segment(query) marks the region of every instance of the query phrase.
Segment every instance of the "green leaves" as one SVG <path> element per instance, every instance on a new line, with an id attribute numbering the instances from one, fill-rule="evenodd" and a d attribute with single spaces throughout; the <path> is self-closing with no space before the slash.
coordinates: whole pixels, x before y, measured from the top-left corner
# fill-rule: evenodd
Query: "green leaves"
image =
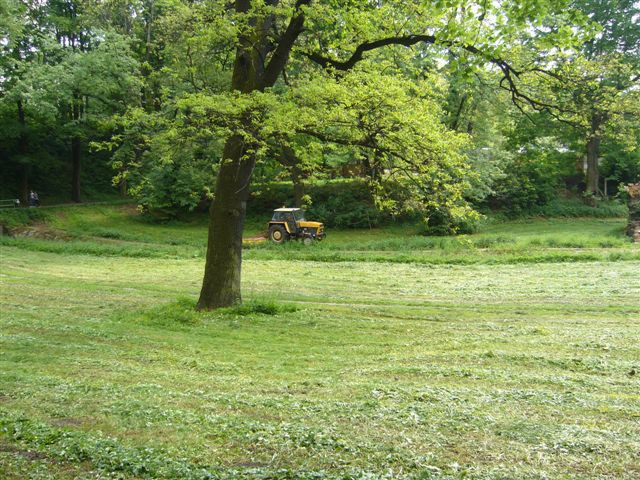
<path id="1" fill-rule="evenodd" d="M 457 215 L 465 210 L 463 196 L 469 171 L 462 150 L 466 144 L 466 136 L 448 130 L 441 122 L 442 113 L 438 104 L 441 99 L 437 87 L 438 77 L 431 77 L 429 82 L 416 82 L 395 76 L 381 74 L 375 67 L 368 65 L 350 72 L 340 79 L 325 78 L 310 80 L 298 85 L 293 97 L 300 113 L 296 132 L 312 143 L 331 144 L 344 151 L 362 165 L 379 208 L 397 213 L 409 212 L 427 215 L 431 210 L 442 208 Z"/>

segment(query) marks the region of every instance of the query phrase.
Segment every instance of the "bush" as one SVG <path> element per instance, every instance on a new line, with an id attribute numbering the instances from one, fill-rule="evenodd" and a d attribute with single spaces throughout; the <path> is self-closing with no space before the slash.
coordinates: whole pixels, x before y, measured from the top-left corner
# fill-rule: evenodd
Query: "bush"
<path id="1" fill-rule="evenodd" d="M 458 205 L 439 208 L 425 207 L 422 203 L 418 206 L 407 191 L 407 185 L 400 182 L 388 183 L 385 187 L 388 196 L 401 212 L 395 214 L 377 207 L 369 184 L 363 179 L 343 179 L 311 183 L 305 186 L 306 193 L 311 197 L 312 202 L 305 210 L 308 219 L 323 222 L 328 228 L 372 228 L 395 222 L 417 222 L 424 217 L 429 217 L 424 225 L 421 233 L 431 235 L 447 235 L 473 232 L 476 228 L 476 222 L 480 217 L 463 201 Z M 274 208 L 293 205 L 293 185 L 289 182 L 276 182 L 256 186 L 250 197 L 248 208 L 249 215 L 253 217 L 270 217 Z"/>
<path id="2" fill-rule="evenodd" d="M 442 209 L 437 209 L 432 212 L 426 221 L 421 223 L 419 229 L 419 234 L 433 236 L 444 236 L 458 234 L 468 234 L 473 233 L 477 230 L 478 224 L 478 220 L 473 217 L 454 218 L 450 211 Z"/>
<path id="3" fill-rule="evenodd" d="M 494 193 L 487 199 L 492 208 L 501 208 L 507 216 L 517 216 L 530 212 L 537 207 L 545 205 L 557 197 L 558 185 L 558 176 L 542 161 L 522 157 L 516 159 L 509 165 L 505 167 L 505 171 L 510 173 L 494 184 Z"/>
<path id="4" fill-rule="evenodd" d="M 517 218 L 538 217 L 561 218 L 616 218 L 625 217 L 628 211 L 627 207 L 619 201 L 600 201 L 595 207 L 586 204 L 578 198 L 556 198 L 543 205 L 537 205 L 525 210 L 516 211 L 512 209 L 506 209 L 502 212 L 493 213 L 491 216 L 496 220 L 504 220 Z"/>
<path id="5" fill-rule="evenodd" d="M 530 210 L 531 215 L 550 217 L 562 217 L 575 218 L 584 217 L 603 218 L 624 217 L 627 213 L 627 209 L 624 204 L 616 201 L 599 201 L 595 207 L 586 204 L 577 198 L 567 199 L 558 198 L 544 205 L 535 207 Z"/>
<path id="6" fill-rule="evenodd" d="M 376 207 L 372 196 L 364 180 L 354 179 L 352 180 L 341 180 L 310 183 L 305 186 L 306 194 L 311 197 L 312 203 L 305 210 L 308 218 L 322 222 L 329 228 L 360 228 L 375 227 L 392 220 L 391 215 L 380 212 Z M 254 188 L 248 204 L 248 210 L 251 216 L 270 216 L 275 208 L 293 205 L 293 185 L 289 182 L 274 182 L 274 183 L 259 185 Z"/>

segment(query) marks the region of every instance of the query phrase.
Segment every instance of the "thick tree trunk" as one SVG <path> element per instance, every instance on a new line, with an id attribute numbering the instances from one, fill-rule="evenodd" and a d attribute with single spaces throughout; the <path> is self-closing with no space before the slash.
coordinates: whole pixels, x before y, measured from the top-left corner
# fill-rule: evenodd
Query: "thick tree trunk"
<path id="1" fill-rule="evenodd" d="M 197 308 L 207 310 L 234 305 L 241 301 L 241 287 L 242 237 L 251 178 L 256 160 L 254 154 L 248 153 L 256 147 L 239 132 L 228 138 L 224 149 L 222 163 L 217 177 L 215 193 L 210 212 L 207 252 L 204 277 Z M 267 66 L 264 62 L 271 43 L 268 36 L 273 18 L 268 16 L 249 20 L 252 28 L 239 37 L 232 79 L 232 89 L 245 95 L 273 86 L 287 63 L 292 46 L 303 29 L 304 13 L 297 8 L 286 29 L 281 35 Z M 245 13 L 251 11 L 251 0 L 235 0 L 236 12 Z M 245 132 L 252 131 L 250 113 L 243 127 Z M 307 4 L 309 0 L 297 0 L 298 7 Z"/>
<path id="2" fill-rule="evenodd" d="M 224 159 L 217 178 L 215 196 L 210 211 L 208 242 L 204 277 L 197 308 L 208 310 L 232 305 L 241 302 L 241 269 L 242 239 L 250 181 L 255 162 L 255 157 L 244 155 L 244 142 L 240 136 L 234 136 L 227 140 L 224 151 Z"/>
<path id="3" fill-rule="evenodd" d="M 72 201 L 79 203 L 81 202 L 81 167 L 82 147 L 80 139 L 78 137 L 74 137 L 71 142 L 72 158 Z"/>
<path id="4" fill-rule="evenodd" d="M 255 156 L 246 154 L 245 138 L 238 133 L 228 138 L 225 144 L 221 166 L 217 177 L 214 198 L 210 209 L 207 252 L 203 282 L 197 306 L 198 310 L 210 310 L 234 305 L 241 301 L 241 283 L 242 239 L 250 181 L 255 163 Z M 232 79 L 232 88 L 242 93 L 249 93 L 260 89 L 260 75 L 263 71 L 256 48 L 255 38 L 241 37 L 237 50 Z M 244 12 L 250 10 L 250 0 L 240 0 L 235 4 L 238 10 Z M 250 128 L 249 119 L 246 126 Z"/>
<path id="5" fill-rule="evenodd" d="M 588 139 L 587 146 L 587 161 L 586 184 L 586 192 L 594 195 L 598 193 L 599 185 L 599 168 L 598 161 L 601 139 L 599 135 L 594 134 Z"/>

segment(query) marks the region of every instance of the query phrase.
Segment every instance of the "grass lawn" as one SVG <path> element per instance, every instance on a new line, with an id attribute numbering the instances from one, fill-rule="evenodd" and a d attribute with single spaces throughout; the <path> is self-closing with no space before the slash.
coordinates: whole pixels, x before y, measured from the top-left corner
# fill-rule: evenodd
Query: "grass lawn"
<path id="1" fill-rule="evenodd" d="M 202 222 L 159 226 L 141 221 L 118 206 L 69 209 L 49 220 L 59 238 L 2 239 L 0 257 L 0 478 L 173 478 L 348 479 L 409 478 L 539 479 L 586 478 L 634 479 L 640 477 L 640 252 L 622 237 L 623 219 L 544 220 L 487 225 L 478 235 L 443 239 L 413 236 L 407 228 L 330 233 L 327 241 L 306 250 L 297 244 L 278 249 L 268 245 L 249 247 L 242 272 L 247 306 L 201 315 L 191 309 L 202 277 L 205 230 Z"/>

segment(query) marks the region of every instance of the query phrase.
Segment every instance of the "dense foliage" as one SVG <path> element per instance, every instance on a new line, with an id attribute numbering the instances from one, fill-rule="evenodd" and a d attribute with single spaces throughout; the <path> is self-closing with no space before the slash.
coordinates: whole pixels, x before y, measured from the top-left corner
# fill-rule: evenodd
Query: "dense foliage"
<path id="1" fill-rule="evenodd" d="M 421 217 L 432 223 L 473 220 L 472 208 L 485 205 L 522 211 L 553 199 L 562 185 L 579 192 L 588 186 L 581 173 L 585 141 L 598 129 L 602 176 L 609 179 L 608 193 L 615 193 L 618 184 L 637 180 L 640 170 L 636 102 L 638 35 L 632 24 L 639 14 L 634 2 L 570 2 L 565 5 L 510 3 L 497 11 L 487 5 L 424 3 L 408 18 L 400 5 L 305 8 L 308 36 L 294 53 L 283 79 L 268 91 L 242 98 L 229 92 L 232 71 L 229 54 L 245 20 L 215 1 L 186 4 L 176 1 L 127 4 L 61 0 L 40 3 L 3 0 L 0 51 L 0 125 L 0 151 L 3 161 L 2 196 L 25 196 L 30 187 L 44 192 L 44 198 L 80 200 L 118 187 L 147 208 L 178 211 L 203 207 L 211 199 L 225 138 L 238 129 L 242 116 L 252 115 L 252 124 L 242 127 L 252 139 L 258 160 L 254 175 L 258 183 L 293 180 L 289 202 L 310 205 L 317 215 L 335 209 L 309 185 L 327 178 L 360 178 L 374 204 L 351 209 L 354 217 L 340 225 L 361 225 L 378 216 Z M 401 45 L 365 50 L 355 59 L 352 45 L 411 34 L 419 16 L 426 29 L 441 36 L 408 49 Z M 291 5 L 267 2 L 250 15 L 271 9 L 275 22 L 286 21 Z M 585 109 L 597 104 L 602 126 L 593 124 Z M 495 58 L 505 58 L 514 70 L 508 78 Z M 557 64 L 556 72 L 528 76 L 526 69 L 543 71 Z M 320 57 L 319 50 L 335 49 L 336 58 Z M 338 20 L 344 30 L 336 37 L 332 28 Z M 563 44 L 562 57 L 549 47 Z M 513 80 L 518 90 L 500 89 Z"/>

